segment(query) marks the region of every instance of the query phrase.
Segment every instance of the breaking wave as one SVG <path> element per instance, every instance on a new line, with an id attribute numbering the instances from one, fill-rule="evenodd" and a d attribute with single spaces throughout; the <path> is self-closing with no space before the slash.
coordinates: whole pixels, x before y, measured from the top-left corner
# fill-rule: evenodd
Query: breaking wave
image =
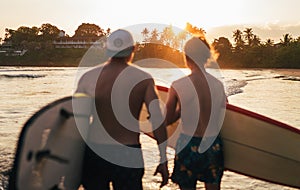
<path id="1" fill-rule="evenodd" d="M 230 96 L 238 94 L 243 92 L 242 88 L 246 86 L 248 84 L 247 81 L 243 80 L 231 79 L 232 80 L 225 81 L 225 91 L 227 96 Z"/>

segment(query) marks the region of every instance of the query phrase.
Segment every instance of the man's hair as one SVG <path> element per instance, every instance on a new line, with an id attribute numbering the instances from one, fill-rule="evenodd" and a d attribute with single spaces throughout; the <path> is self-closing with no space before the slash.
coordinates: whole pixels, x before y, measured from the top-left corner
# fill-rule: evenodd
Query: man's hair
<path id="1" fill-rule="evenodd" d="M 184 52 L 187 60 L 190 61 L 191 61 L 200 66 L 203 66 L 211 57 L 211 50 L 210 46 L 206 40 L 207 39 L 205 39 L 198 37 L 194 37 L 189 40 L 186 43 L 184 47 Z"/>

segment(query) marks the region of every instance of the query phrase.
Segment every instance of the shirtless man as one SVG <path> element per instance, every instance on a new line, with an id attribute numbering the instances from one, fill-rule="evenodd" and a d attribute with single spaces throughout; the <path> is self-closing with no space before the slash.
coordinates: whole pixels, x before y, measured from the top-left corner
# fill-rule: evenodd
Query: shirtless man
<path id="1" fill-rule="evenodd" d="M 182 130 L 176 146 L 176 155 L 174 161 L 174 169 L 171 177 L 172 181 L 180 186 L 180 189 L 196 189 L 196 184 L 198 180 L 205 182 L 205 189 L 219 189 L 224 168 L 222 146 L 222 142 L 219 136 L 219 132 L 221 128 L 223 120 L 226 99 L 223 85 L 218 79 L 206 72 L 204 66 L 211 57 L 210 47 L 205 40 L 194 37 L 186 43 L 184 50 L 186 64 L 191 71 L 190 75 L 179 79 L 173 82 L 170 89 L 167 104 L 167 113 L 166 120 L 169 125 L 181 117 L 182 123 Z"/>
<path id="2" fill-rule="evenodd" d="M 155 137 L 159 146 L 161 161 L 157 168 L 155 173 L 161 173 L 162 177 L 161 187 L 167 184 L 169 175 L 168 173 L 166 153 L 166 143 L 167 138 L 165 126 L 162 124 L 163 118 L 157 102 L 158 97 L 156 91 L 153 78 L 147 73 L 130 64 L 134 54 L 134 42 L 131 34 L 125 30 L 119 29 L 110 34 L 107 40 L 107 55 L 111 58 L 105 63 L 89 71 L 82 76 L 78 84 L 77 92 L 85 93 L 95 98 L 95 111 L 97 114 L 89 131 L 88 144 L 86 152 L 83 173 L 83 185 L 87 190 L 94 189 L 109 189 L 109 183 L 112 182 L 114 189 L 127 189 L 129 190 L 142 189 L 142 177 L 144 173 L 142 152 L 140 142 L 139 117 L 144 102 L 150 114 L 150 119 Z"/>

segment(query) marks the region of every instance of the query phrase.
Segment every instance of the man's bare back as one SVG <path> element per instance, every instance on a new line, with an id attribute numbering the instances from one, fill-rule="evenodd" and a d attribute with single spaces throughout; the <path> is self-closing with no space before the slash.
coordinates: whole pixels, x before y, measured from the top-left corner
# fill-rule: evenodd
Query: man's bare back
<path id="1" fill-rule="evenodd" d="M 120 143 L 128 145 L 135 144 L 139 144 L 139 116 L 142 106 L 144 102 L 150 102 L 158 97 L 154 91 L 155 87 L 150 75 L 136 68 L 125 63 L 119 63 L 115 61 L 105 65 L 102 70 L 96 85 L 95 98 L 96 107 L 99 118 L 108 134 L 113 138 Z M 123 94 L 119 94 L 119 98 L 124 102 L 129 103 L 130 113 L 136 120 L 130 120 L 125 123 L 120 123 L 116 117 L 114 111 L 112 107 L 112 99 L 111 95 L 113 86 L 117 78 L 124 69 L 129 70 L 134 73 L 134 77 L 136 81 L 141 81 L 132 89 L 128 89 L 128 86 L 123 86 L 123 89 L 118 89 L 125 92 Z M 129 90 L 131 90 L 129 100 L 125 97 L 125 93 Z M 143 80 L 144 75 L 149 75 L 149 79 Z M 121 113 L 124 114 L 129 114 L 127 113 Z"/>

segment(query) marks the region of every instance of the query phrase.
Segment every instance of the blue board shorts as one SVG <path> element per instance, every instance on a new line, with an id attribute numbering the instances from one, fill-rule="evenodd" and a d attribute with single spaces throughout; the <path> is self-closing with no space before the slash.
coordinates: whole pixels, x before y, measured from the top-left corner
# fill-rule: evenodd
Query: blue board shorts
<path id="1" fill-rule="evenodd" d="M 193 137 L 183 134 L 181 134 L 177 142 L 176 149 L 176 153 L 174 161 L 174 167 L 173 172 L 171 178 L 173 182 L 178 184 L 181 188 L 195 188 L 196 186 L 197 180 L 207 183 L 212 184 L 220 184 L 223 175 L 224 169 L 223 146 L 221 138 L 218 136 L 208 150 L 203 153 L 198 153 L 198 148 L 202 139 L 201 137 Z"/>
<path id="2" fill-rule="evenodd" d="M 113 190 L 143 190 L 142 183 L 142 178 L 144 174 L 144 168 L 132 168 L 120 166 L 112 163 L 102 158 L 91 149 L 87 146 L 85 152 L 82 177 L 82 183 L 83 187 L 87 190 L 110 190 L 110 182 L 112 182 Z M 101 145 L 104 149 L 117 150 L 115 156 L 121 157 L 125 155 L 126 150 L 122 151 L 118 145 Z M 141 146 L 139 145 L 129 145 L 132 147 L 141 149 Z M 142 160 L 142 150 L 140 154 Z"/>

